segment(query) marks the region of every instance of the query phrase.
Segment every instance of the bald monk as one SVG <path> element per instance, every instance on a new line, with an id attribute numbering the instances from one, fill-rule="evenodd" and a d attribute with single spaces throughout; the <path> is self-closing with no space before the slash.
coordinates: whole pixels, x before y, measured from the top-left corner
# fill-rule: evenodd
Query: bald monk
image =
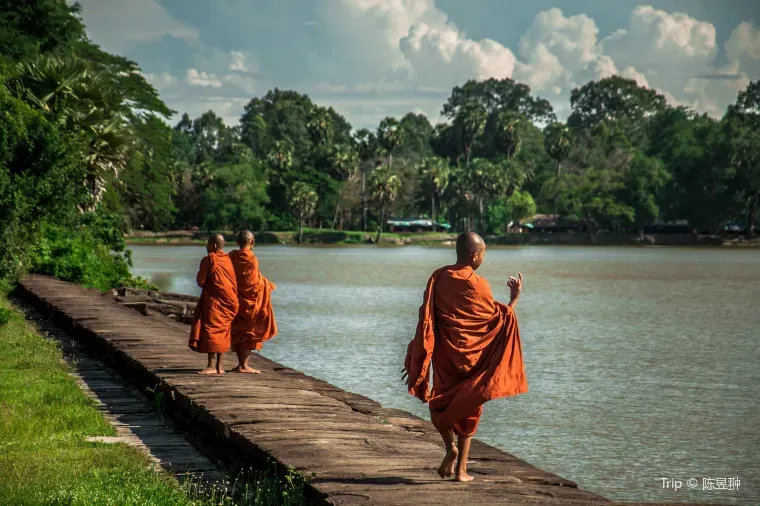
<path id="1" fill-rule="evenodd" d="M 231 347 L 238 357 L 238 366 L 234 368 L 232 372 L 260 374 L 258 370 L 252 368 L 247 364 L 252 350 L 260 350 L 265 342 L 277 334 L 277 328 L 271 301 L 271 293 L 276 287 L 259 272 L 258 261 L 252 250 L 255 240 L 254 236 L 249 230 L 243 230 L 238 235 L 237 242 L 239 249 L 234 251 L 229 254 L 235 273 L 237 282 L 239 307 L 237 315 L 232 323 L 231 334 Z"/>
<path id="2" fill-rule="evenodd" d="M 463 482 L 472 480 L 466 467 L 472 437 L 476 431 L 482 411 L 482 405 L 489 400 L 527 392 L 527 383 L 523 363 L 517 320 L 513 309 L 517 303 L 522 286 L 522 275 L 509 278 L 510 300 L 508 306 L 495 301 L 487 281 L 475 273 L 483 262 L 486 249 L 483 239 L 477 234 L 470 232 L 459 235 L 456 245 L 457 263 L 435 271 L 428 282 L 419 314 L 419 321 L 415 337 L 409 344 L 402 376 L 409 388 L 409 393 L 428 403 L 432 421 L 442 437 L 446 454 L 437 472 L 443 478 L 455 475 L 455 480 Z M 433 389 L 429 385 L 429 372 L 432 359 Z"/>
<path id="3" fill-rule="evenodd" d="M 201 262 L 197 278 L 197 285 L 203 289 L 194 314 L 188 346 L 194 351 L 208 354 L 208 365 L 198 374 L 223 374 L 222 354 L 230 350 L 230 328 L 238 309 L 237 286 L 235 273 L 229 257 L 223 250 L 224 240 L 222 235 L 217 234 L 210 237 L 207 243 L 207 255 Z"/>

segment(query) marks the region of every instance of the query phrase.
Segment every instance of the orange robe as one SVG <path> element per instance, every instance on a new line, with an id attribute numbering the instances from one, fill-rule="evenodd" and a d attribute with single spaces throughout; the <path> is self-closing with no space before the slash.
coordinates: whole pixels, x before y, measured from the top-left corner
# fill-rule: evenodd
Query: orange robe
<path id="1" fill-rule="evenodd" d="M 429 404 L 433 424 L 441 431 L 451 427 L 458 436 L 471 436 L 476 432 L 483 404 L 492 399 L 520 394 L 528 390 L 522 355 L 518 323 L 512 308 L 495 301 L 487 281 L 468 267 L 454 265 L 441 268 L 433 273 L 427 284 L 415 337 L 408 346 L 406 363 L 409 379 L 409 393 Z M 431 359 L 433 366 L 433 385 L 430 389 L 429 376 Z"/>
<path id="2" fill-rule="evenodd" d="M 190 333 L 189 346 L 192 350 L 202 353 L 223 353 L 230 350 L 230 332 L 231 324 L 237 313 L 238 308 L 237 285 L 233 266 L 228 255 L 221 250 L 210 254 L 202 260 L 197 277 L 198 286 L 202 287 L 202 292 L 196 307 Z"/>
<path id="3" fill-rule="evenodd" d="M 247 249 L 240 249 L 229 253 L 235 272 L 237 281 L 239 306 L 238 312 L 232 324 L 231 333 L 232 350 L 260 350 L 264 342 L 277 335 L 277 327 L 271 302 L 271 293 L 277 287 L 262 275 L 258 268 L 258 261 L 252 251 Z"/>

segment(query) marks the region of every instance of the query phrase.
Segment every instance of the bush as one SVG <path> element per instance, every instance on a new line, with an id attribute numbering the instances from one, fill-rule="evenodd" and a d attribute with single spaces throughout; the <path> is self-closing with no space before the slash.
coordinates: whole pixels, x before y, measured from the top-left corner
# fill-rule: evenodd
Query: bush
<path id="1" fill-rule="evenodd" d="M 141 278 L 133 278 L 130 272 L 131 261 L 128 250 L 115 251 L 112 245 L 115 240 L 111 239 L 111 247 L 102 238 L 110 233 L 109 229 L 82 225 L 78 227 L 70 227 L 47 223 L 43 223 L 38 241 L 31 248 L 29 271 L 52 276 L 90 288 L 105 290 L 122 286 L 128 286 L 144 288 L 154 288 Z M 125 240 L 120 236 L 121 244 Z M 94 220 L 99 218 L 88 218 Z"/>

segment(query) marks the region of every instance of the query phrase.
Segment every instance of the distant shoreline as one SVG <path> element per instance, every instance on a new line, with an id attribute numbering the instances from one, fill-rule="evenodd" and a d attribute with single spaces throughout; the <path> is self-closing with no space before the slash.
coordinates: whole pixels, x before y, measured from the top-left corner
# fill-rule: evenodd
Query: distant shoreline
<path id="1" fill-rule="evenodd" d="M 591 246 L 705 246 L 731 248 L 760 248 L 760 237 L 753 241 L 710 235 L 676 234 L 658 234 L 646 235 L 642 241 L 636 234 L 597 234 L 593 241 L 588 233 L 519 233 L 485 237 L 486 243 L 490 245 L 521 246 L 538 245 Z M 203 245 L 209 233 L 188 231 L 171 231 L 167 232 L 135 232 L 124 237 L 128 245 Z M 373 244 L 375 233 L 367 232 L 311 229 L 304 230 L 303 245 L 350 245 Z M 392 246 L 417 245 L 453 245 L 458 234 L 432 233 L 383 233 L 379 244 Z M 297 245 L 298 231 L 255 233 L 257 244 L 288 245 Z M 235 242 L 235 234 L 232 232 L 222 232 L 227 242 Z"/>

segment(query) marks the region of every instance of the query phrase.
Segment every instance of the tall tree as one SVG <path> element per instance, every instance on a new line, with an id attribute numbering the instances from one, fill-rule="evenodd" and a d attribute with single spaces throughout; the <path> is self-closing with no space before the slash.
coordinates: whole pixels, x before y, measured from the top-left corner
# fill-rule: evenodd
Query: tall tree
<path id="1" fill-rule="evenodd" d="M 376 136 L 379 144 L 388 156 L 387 163 L 389 168 L 392 169 L 393 153 L 403 142 L 403 131 L 400 127 L 398 120 L 391 117 L 385 117 L 380 123 Z"/>
<path id="2" fill-rule="evenodd" d="M 299 221 L 299 227 L 298 244 L 302 244 L 303 235 L 304 220 L 312 215 L 316 208 L 318 200 L 318 196 L 313 187 L 303 182 L 295 182 L 288 191 L 288 198 L 289 204 L 294 213 L 297 217 Z"/>
<path id="3" fill-rule="evenodd" d="M 571 93 L 571 106 L 572 112 L 567 122 L 570 127 L 577 129 L 587 129 L 596 127 L 603 123 L 615 122 L 619 124 L 633 145 L 639 147 L 645 147 L 648 141 L 647 132 L 647 120 L 659 112 L 663 111 L 667 106 L 665 97 L 651 89 L 639 86 L 636 81 L 618 76 L 613 76 L 596 81 L 592 81 L 579 88 L 574 89 Z"/>
<path id="4" fill-rule="evenodd" d="M 426 157 L 419 167 L 420 175 L 422 179 L 422 189 L 430 199 L 431 219 L 434 224 L 436 221 L 436 200 L 441 196 L 448 186 L 450 175 L 450 170 L 446 161 L 438 157 Z"/>
<path id="5" fill-rule="evenodd" d="M 385 225 L 386 215 L 389 206 L 396 200 L 401 183 L 397 175 L 391 172 L 390 167 L 382 167 L 374 172 L 372 176 L 372 196 L 378 208 L 380 217 L 375 243 L 379 243 L 382 232 Z"/>
<path id="6" fill-rule="evenodd" d="M 732 161 L 737 171 L 737 189 L 740 194 L 746 217 L 746 234 L 748 239 L 752 240 L 755 234 L 760 206 L 760 81 L 754 81 L 749 84 L 747 88 L 739 93 L 736 102 L 730 106 L 724 119 L 729 133 L 731 154 Z"/>

